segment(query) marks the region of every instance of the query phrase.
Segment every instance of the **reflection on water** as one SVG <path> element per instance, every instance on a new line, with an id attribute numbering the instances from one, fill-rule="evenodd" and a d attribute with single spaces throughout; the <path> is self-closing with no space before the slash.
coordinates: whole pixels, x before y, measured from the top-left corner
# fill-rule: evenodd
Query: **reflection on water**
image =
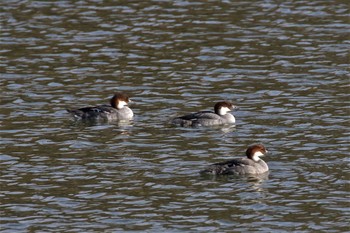
<path id="1" fill-rule="evenodd" d="M 0 161 L 2 174 L 1 189 L 1 229 L 5 232 L 52 231 L 62 232 L 139 231 L 233 231 L 323 231 L 343 232 L 348 230 L 348 181 L 349 121 L 348 94 L 349 78 L 348 59 L 349 55 L 347 1 L 286 1 L 282 3 L 241 1 L 163 1 L 159 2 L 101 1 L 14 1 L 2 1 L 0 64 L 1 69 L 0 88 L 2 94 L 0 116 L 1 138 Z M 271 171 L 267 178 L 228 177 L 201 177 L 198 172 L 208 164 L 240 156 L 248 145 L 259 142 L 265 144 L 271 152 L 266 159 Z M 113 92 L 124 91 L 133 96 L 135 119 L 130 124 L 110 123 L 89 124 L 74 121 L 64 110 L 68 107 L 85 107 L 107 102 Z M 236 126 L 195 129 L 174 128 L 168 124 L 170 119 L 183 113 L 211 110 L 214 102 L 228 100 L 241 107 L 234 112 L 237 122 Z"/>
<path id="2" fill-rule="evenodd" d="M 257 192 L 260 188 L 260 185 L 264 183 L 264 182 L 268 180 L 270 172 L 264 172 L 266 173 L 258 174 L 252 174 L 242 175 L 215 175 L 211 174 L 201 173 L 200 174 L 203 180 L 207 180 L 223 182 L 235 182 L 239 181 L 240 183 L 243 179 L 243 181 L 249 183 L 253 186 L 257 188 Z"/>

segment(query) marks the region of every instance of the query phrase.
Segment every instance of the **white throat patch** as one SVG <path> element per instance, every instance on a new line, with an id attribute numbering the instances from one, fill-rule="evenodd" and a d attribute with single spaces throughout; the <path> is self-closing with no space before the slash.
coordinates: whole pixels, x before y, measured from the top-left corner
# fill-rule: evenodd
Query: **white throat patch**
<path id="1" fill-rule="evenodd" d="M 120 109 L 127 105 L 128 104 L 124 101 L 119 101 L 117 107 L 119 109 Z"/>
<path id="2" fill-rule="evenodd" d="M 229 112 L 232 111 L 227 107 L 221 107 L 219 110 L 219 115 L 224 115 Z"/>
<path id="3" fill-rule="evenodd" d="M 257 151 L 257 153 L 256 151 L 252 157 L 253 160 L 257 162 L 258 161 L 260 160 L 260 156 L 264 156 L 264 155 L 261 151 Z"/>

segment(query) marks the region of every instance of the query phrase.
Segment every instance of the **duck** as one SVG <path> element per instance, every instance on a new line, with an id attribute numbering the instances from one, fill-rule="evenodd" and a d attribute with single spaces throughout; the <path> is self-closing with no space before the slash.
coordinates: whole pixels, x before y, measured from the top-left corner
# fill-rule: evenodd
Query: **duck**
<path id="1" fill-rule="evenodd" d="M 248 147 L 246 151 L 246 158 L 237 158 L 226 161 L 213 164 L 209 166 L 205 169 L 200 172 L 201 174 L 222 175 L 250 175 L 248 174 L 257 175 L 262 174 L 268 172 L 269 168 L 266 162 L 259 157 L 266 155 L 268 151 L 267 150 L 264 145 L 260 144 L 255 144 Z"/>
<path id="2" fill-rule="evenodd" d="M 234 116 L 229 112 L 233 111 L 236 107 L 231 102 L 227 101 L 217 102 L 214 106 L 214 112 L 210 111 L 202 111 L 195 113 L 186 115 L 172 119 L 172 124 L 176 126 L 187 127 L 191 127 L 212 126 L 228 124 L 234 124 L 236 120 Z"/>
<path id="3" fill-rule="evenodd" d="M 128 121 L 132 120 L 134 115 L 133 111 L 128 107 L 128 102 L 132 102 L 129 98 L 127 94 L 119 92 L 114 94 L 114 95 L 110 100 L 110 105 L 101 105 L 93 107 L 87 107 L 76 109 L 67 109 L 67 112 L 71 114 L 74 118 L 78 119 L 87 120 L 99 120 L 99 119 L 111 121 L 124 121 L 122 120 Z"/>

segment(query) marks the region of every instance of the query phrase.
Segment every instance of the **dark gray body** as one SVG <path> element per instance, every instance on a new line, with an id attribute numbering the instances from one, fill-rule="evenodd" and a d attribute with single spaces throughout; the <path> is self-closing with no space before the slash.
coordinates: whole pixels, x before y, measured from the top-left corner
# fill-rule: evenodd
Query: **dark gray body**
<path id="1" fill-rule="evenodd" d="M 108 121 L 115 120 L 119 120 L 117 121 L 126 120 L 132 120 L 133 116 L 133 112 L 132 111 L 129 107 L 125 106 L 121 109 L 117 109 L 107 105 L 100 105 L 102 106 L 90 107 L 82 108 L 74 110 L 66 110 L 70 113 L 76 118 L 80 118 L 84 120 L 110 120 Z"/>
<path id="2" fill-rule="evenodd" d="M 266 163 L 262 160 L 257 161 L 257 162 L 251 159 L 245 158 L 236 158 L 238 159 L 233 159 L 228 161 L 217 163 L 211 165 L 200 173 L 204 174 L 225 175 L 236 175 L 257 174 L 261 174 L 267 172 L 269 169 Z"/>
<path id="3" fill-rule="evenodd" d="M 221 116 L 213 112 L 209 111 L 201 111 L 203 112 L 199 112 L 192 114 L 187 115 L 180 117 L 174 118 L 171 123 L 178 126 L 187 127 L 210 126 L 218 125 L 231 124 L 235 123 L 235 119 L 233 115 L 229 113 L 226 114 Z"/>

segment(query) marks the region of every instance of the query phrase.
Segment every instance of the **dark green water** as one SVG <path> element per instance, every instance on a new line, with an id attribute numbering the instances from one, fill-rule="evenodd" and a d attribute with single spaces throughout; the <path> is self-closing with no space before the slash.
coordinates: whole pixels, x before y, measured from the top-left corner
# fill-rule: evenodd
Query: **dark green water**
<path id="1" fill-rule="evenodd" d="M 344 232 L 349 230 L 349 105 L 349 33 L 348 2 L 342 1 L 205 1 L 9 1 L 1 2 L 0 71 L 0 88 L 1 94 L 0 123 L 1 217 L 0 226 L 1 232 L 221 232 Z M 266 159 L 271 169 L 269 176 L 256 179 L 229 177 L 202 177 L 197 173 L 208 164 L 244 155 L 245 147 L 256 142 L 264 143 L 271 152 Z M 82 107 L 103 104 L 117 91 L 125 91 L 135 100 L 131 106 L 136 116 L 131 124 L 108 124 L 88 125 L 73 121 L 64 110 L 69 107 Z M 240 107 L 235 113 L 237 123 L 235 127 L 192 129 L 173 128 L 167 122 L 172 117 L 195 111 L 211 109 L 214 103 L 224 99 L 229 100 Z"/>

